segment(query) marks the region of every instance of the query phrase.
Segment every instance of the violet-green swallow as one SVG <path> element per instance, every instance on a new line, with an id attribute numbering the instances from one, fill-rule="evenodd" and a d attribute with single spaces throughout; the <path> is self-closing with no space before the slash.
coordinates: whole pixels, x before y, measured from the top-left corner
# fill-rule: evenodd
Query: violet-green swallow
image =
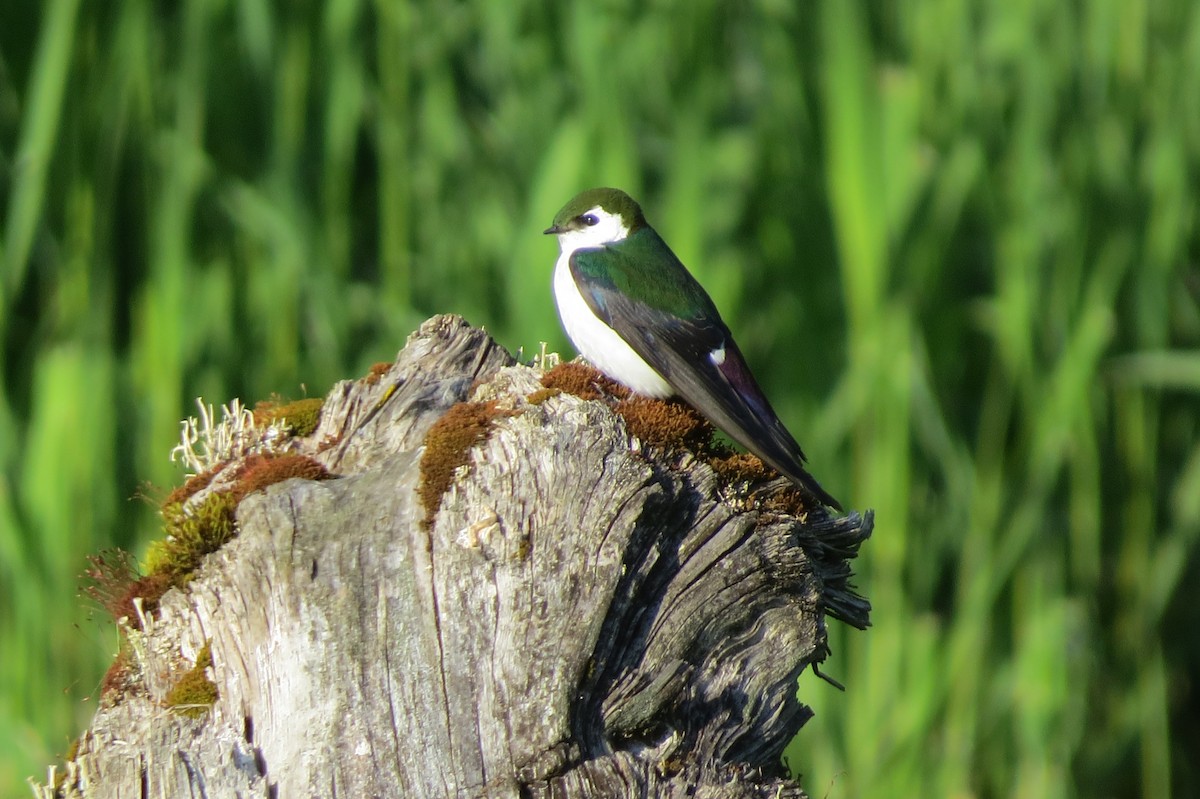
<path id="1" fill-rule="evenodd" d="M 678 394 L 717 427 L 796 484 L 810 498 L 841 511 L 841 506 L 803 467 L 805 458 L 799 445 L 779 419 L 750 370 L 710 297 L 646 220 L 639 205 L 622 190 L 597 187 L 577 195 L 560 210 L 545 233 L 557 236 L 561 249 L 552 284 L 559 314 L 567 335 L 585 358 L 608 376 L 639 393 L 660 399 Z"/>

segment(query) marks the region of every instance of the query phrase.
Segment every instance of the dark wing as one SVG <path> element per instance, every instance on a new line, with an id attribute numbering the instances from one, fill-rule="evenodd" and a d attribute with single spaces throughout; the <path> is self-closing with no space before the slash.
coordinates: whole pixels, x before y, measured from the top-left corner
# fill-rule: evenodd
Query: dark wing
<path id="1" fill-rule="evenodd" d="M 614 247 L 577 250 L 570 262 L 573 277 L 584 299 L 594 313 L 618 333 L 638 355 L 667 380 L 677 393 L 722 431 L 784 475 L 821 503 L 842 511 L 840 503 L 827 493 L 803 467 L 804 455 L 798 443 L 781 422 L 751 372 L 730 333 L 708 298 L 700 314 L 686 318 L 631 298 L 627 292 L 617 289 L 617 283 L 638 265 Z"/>

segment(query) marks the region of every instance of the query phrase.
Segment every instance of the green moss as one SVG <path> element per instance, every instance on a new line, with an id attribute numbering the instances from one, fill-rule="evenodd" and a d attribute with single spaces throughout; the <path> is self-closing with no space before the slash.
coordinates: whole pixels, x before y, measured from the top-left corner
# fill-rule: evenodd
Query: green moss
<path id="1" fill-rule="evenodd" d="M 309 398 L 283 403 L 272 401 L 259 402 L 254 409 L 255 425 L 260 426 L 267 426 L 282 420 L 291 435 L 301 437 L 311 434 L 317 427 L 324 402 L 324 398 Z"/>
<path id="2" fill-rule="evenodd" d="M 206 642 L 198 653 L 194 666 L 180 678 L 167 694 L 164 703 L 178 713 L 196 719 L 208 712 L 219 696 L 217 686 L 208 678 L 207 669 L 213 665 L 210 642 Z"/>
<path id="3" fill-rule="evenodd" d="M 451 484 L 455 470 L 467 463 L 467 454 L 472 447 L 486 439 L 497 419 L 513 415 L 513 411 L 497 409 L 495 401 L 482 402 L 462 402 L 452 406 L 430 429 L 425 438 L 425 450 L 420 463 L 420 479 L 418 493 L 425 511 L 424 523 L 430 525 L 440 506 L 442 497 Z"/>
<path id="4" fill-rule="evenodd" d="M 149 548 L 146 559 L 146 568 L 149 575 L 167 574 L 175 585 L 184 584 L 204 557 L 220 548 L 236 535 L 235 510 L 239 499 L 229 492 L 214 492 L 198 505 L 185 512 L 181 505 L 164 508 L 166 523 L 166 537 Z"/>
<path id="5" fill-rule="evenodd" d="M 190 479 L 182 491 L 177 489 L 162 506 L 165 536 L 149 544 L 142 568 L 145 576 L 139 577 L 131 573 L 123 580 L 116 580 L 118 569 L 101 570 L 102 560 L 93 561 L 94 570 L 103 577 L 115 575 L 103 583 L 102 603 L 117 619 L 125 615 L 136 628 L 140 621 L 132 602 L 140 597 L 144 613 L 157 611 L 160 598 L 171 588 L 185 585 L 205 556 L 216 551 L 237 535 L 235 509 L 245 496 L 292 477 L 314 480 L 330 479 L 334 476 L 320 463 L 304 454 L 258 454 L 247 457 L 239 467 L 232 487 L 224 491 L 214 491 L 197 504 L 188 507 L 184 505 L 197 491 L 211 483 L 212 473 Z"/>
<path id="6" fill-rule="evenodd" d="M 148 574 L 160 574 L 168 572 L 164 565 L 169 558 L 169 548 L 166 539 L 157 539 L 149 542 L 142 564 L 142 570 Z"/>

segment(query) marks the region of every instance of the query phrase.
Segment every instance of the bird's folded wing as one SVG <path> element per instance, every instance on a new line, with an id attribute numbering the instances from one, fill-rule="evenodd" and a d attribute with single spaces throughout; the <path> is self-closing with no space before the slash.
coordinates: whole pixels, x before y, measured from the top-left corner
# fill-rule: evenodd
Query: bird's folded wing
<path id="1" fill-rule="evenodd" d="M 625 269 L 637 268 L 635 264 L 622 262 L 624 256 L 612 248 L 578 250 L 571 259 L 572 274 L 586 303 L 594 313 L 620 336 L 685 399 L 724 432 L 790 478 L 802 483 L 827 504 L 838 508 L 836 501 L 821 489 L 803 468 L 804 455 L 799 445 L 783 425 L 748 368 L 733 338 L 719 317 L 682 318 L 642 302 L 617 289 L 614 280 Z M 597 268 L 593 259 L 603 259 L 603 268 Z"/>

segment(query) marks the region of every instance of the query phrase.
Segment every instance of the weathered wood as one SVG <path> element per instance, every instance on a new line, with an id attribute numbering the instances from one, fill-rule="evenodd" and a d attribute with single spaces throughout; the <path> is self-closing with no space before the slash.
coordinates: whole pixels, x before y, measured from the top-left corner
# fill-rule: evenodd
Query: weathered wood
<path id="1" fill-rule="evenodd" d="M 621 420 L 606 404 L 564 394 L 527 398 L 540 388 L 538 371 L 518 365 L 482 332 L 453 317 L 437 317 L 424 324 L 381 380 L 341 383 L 330 393 L 317 432 L 293 445 L 323 462 L 339 479 L 322 482 L 291 480 L 245 498 L 237 510 L 239 536 L 206 560 L 186 589 L 169 591 L 143 631 L 128 630 L 139 667 L 129 689 L 105 702 L 83 740 L 65 787 L 66 796 L 415 797 L 796 797 L 804 795 L 779 767 L 780 752 L 810 713 L 795 697 L 799 671 L 826 657 L 826 615 L 865 627 L 869 606 L 850 589 L 848 561 L 871 530 L 871 515 L 831 518 L 817 510 L 804 521 L 723 502 L 712 468 L 686 455 L 669 462 L 632 444 Z M 455 402 L 490 399 L 509 412 L 469 454 L 428 528 L 417 492 L 422 442 L 431 425 Z M 195 720 L 163 707 L 163 696 L 209 640 L 219 700 Z"/>

